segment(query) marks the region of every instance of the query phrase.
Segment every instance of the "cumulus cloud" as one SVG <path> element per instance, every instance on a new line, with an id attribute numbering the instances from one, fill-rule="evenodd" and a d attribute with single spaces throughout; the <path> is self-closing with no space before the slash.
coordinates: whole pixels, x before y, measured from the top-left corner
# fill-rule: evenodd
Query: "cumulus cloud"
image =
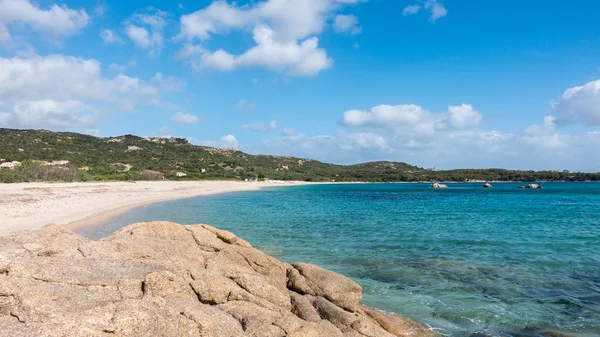
<path id="1" fill-rule="evenodd" d="M 555 133 L 556 127 L 555 122 L 556 118 L 552 116 L 546 116 L 541 124 L 538 124 L 530 126 L 523 131 L 524 134 L 528 136 L 540 136 L 551 135 Z"/>
<path id="2" fill-rule="evenodd" d="M 150 13 L 136 14 L 126 21 L 125 22 L 125 33 L 134 44 L 137 47 L 148 51 L 151 57 L 155 57 L 159 55 L 164 46 L 163 37 L 163 32 L 164 28 L 167 24 L 165 17 L 168 15 L 162 11 L 150 8 Z"/>
<path id="3" fill-rule="evenodd" d="M 161 72 L 157 72 L 150 81 L 151 83 L 155 85 L 159 88 L 166 92 L 170 92 L 179 91 L 183 90 L 186 85 L 186 81 L 182 79 L 178 78 L 174 76 L 164 76 Z"/>
<path id="4" fill-rule="evenodd" d="M 463 104 L 459 106 L 449 106 L 448 110 L 449 112 L 449 118 L 451 125 L 455 127 L 460 129 L 469 128 L 474 128 L 478 126 L 482 119 L 482 115 L 478 111 L 474 110 L 470 104 Z"/>
<path id="5" fill-rule="evenodd" d="M 165 85 L 119 74 L 113 77 L 102 76 L 100 61 L 61 55 L 39 56 L 35 55 L 30 57 L 0 58 L 0 101 L 13 110 L 8 112 L 11 116 L 8 125 L 18 127 L 32 127 L 39 126 L 39 121 L 35 122 L 32 117 L 45 118 L 46 125 L 58 129 L 72 129 L 93 128 L 93 124 L 98 121 L 103 111 L 110 110 L 134 111 L 137 104 L 161 104 L 160 95 L 169 91 Z"/>
<path id="6" fill-rule="evenodd" d="M 343 116 L 340 122 L 343 126 L 354 127 L 366 126 L 379 127 L 391 127 L 407 125 L 413 125 L 425 119 L 431 115 L 430 111 L 425 110 L 421 107 L 416 105 L 398 105 L 394 106 L 388 105 L 380 105 L 372 108 L 368 111 L 356 110 L 351 110 L 344 112 Z"/>
<path id="7" fill-rule="evenodd" d="M 275 38 L 279 41 L 286 41 L 300 39 L 322 32 L 330 12 L 336 8 L 339 3 L 331 0 L 269 0 L 259 2 L 252 6 L 239 7 L 234 4 L 230 4 L 224 1 L 217 1 L 205 8 L 190 14 L 182 16 L 180 20 L 181 28 L 178 38 L 191 40 L 197 38 L 206 40 L 212 35 L 222 33 L 232 29 L 242 29 L 259 25 L 267 25 L 277 32 Z"/>
<path id="8" fill-rule="evenodd" d="M 474 129 L 458 129 L 448 128 L 434 132 L 426 137 L 415 131 L 419 124 L 407 126 L 399 133 L 386 129 L 343 130 L 331 135 L 288 134 L 278 138 L 266 140 L 247 149 L 254 153 L 268 153 L 312 158 L 328 162 L 351 163 L 379 160 L 403 161 L 425 167 L 451 168 L 498 167 L 521 169 L 576 169 L 600 170 L 596 162 L 589 160 L 591 153 L 597 153 L 600 145 L 600 132 L 590 132 L 579 134 L 560 134 L 555 127 L 552 117 L 548 116 L 539 124 L 533 125 L 520 131 L 504 132 L 493 130 L 489 131 Z"/>
<path id="9" fill-rule="evenodd" d="M 277 125 L 276 121 L 272 121 L 267 124 L 263 124 L 257 123 L 243 125 L 239 128 L 246 130 L 261 132 L 270 132 L 274 130 L 277 126 Z"/>
<path id="10" fill-rule="evenodd" d="M 191 50 L 200 53 L 200 60 L 191 62 L 199 68 L 210 67 L 226 71 L 231 71 L 237 68 L 259 66 L 294 76 L 312 76 L 320 71 L 328 68 L 332 65 L 332 61 L 323 49 L 318 48 L 318 38 L 314 37 L 302 41 L 280 42 L 274 40 L 274 31 L 266 26 L 258 26 L 253 33 L 253 37 L 257 44 L 242 54 L 238 55 L 233 55 L 223 50 L 212 52 L 205 51 L 201 52 L 199 48 L 185 47 L 180 51 L 178 55 L 189 55 Z"/>
<path id="11" fill-rule="evenodd" d="M 78 33 L 89 24 L 90 20 L 89 16 L 84 9 L 72 9 L 65 5 L 60 6 L 55 3 L 47 8 L 41 8 L 28 0 L 2 0 L 0 3 L 0 42 L 8 43 L 11 39 L 11 35 L 9 29 L 10 25 L 25 25 L 32 30 L 58 39 L 74 35 Z"/>
<path id="12" fill-rule="evenodd" d="M 357 26 L 357 18 L 351 15 L 334 15 L 335 11 L 345 5 L 361 2 L 354 0 L 266 0 L 251 5 L 239 6 L 223 1 L 216 1 L 207 7 L 180 18 L 180 32 L 175 40 L 186 40 L 189 46 L 195 40 L 206 41 L 214 35 L 227 33 L 233 30 L 253 30 L 256 45 L 240 55 L 234 55 L 224 50 L 209 51 L 201 49 L 196 44 L 194 49 L 185 46 L 179 54 L 190 55 L 189 51 L 193 50 L 195 54 L 200 56 L 188 61 L 197 68 L 207 66 L 229 71 L 245 66 L 261 66 L 272 70 L 285 72 L 294 76 L 310 76 L 330 67 L 333 62 L 327 56 L 325 50 L 318 48 L 318 40 L 315 36 L 320 34 L 330 19 L 334 18 L 332 23 L 336 31 L 358 34 L 362 28 Z"/>
<path id="13" fill-rule="evenodd" d="M 410 6 L 406 6 L 403 10 L 403 15 L 406 16 L 416 14 L 419 12 L 421 7 L 418 5 L 408 5 Z"/>
<path id="14" fill-rule="evenodd" d="M 472 129 L 477 127 L 483 118 L 481 114 L 468 104 L 463 104 L 459 106 L 448 106 L 448 113 L 433 113 L 420 106 L 411 104 L 395 105 L 381 105 L 373 107 L 368 111 L 360 110 L 349 110 L 344 113 L 340 121 L 340 124 L 347 127 L 356 127 L 379 128 L 394 130 L 397 132 L 404 132 L 406 127 L 410 126 L 412 131 L 422 135 L 427 135 L 439 130 L 460 129 Z"/>
<path id="15" fill-rule="evenodd" d="M 429 21 L 434 22 L 443 17 L 447 15 L 447 10 L 443 4 L 436 0 L 427 0 L 424 5 L 425 9 L 429 10 L 431 14 L 429 20 Z"/>
<path id="16" fill-rule="evenodd" d="M 223 148 L 228 148 L 239 149 L 239 143 L 235 136 L 231 134 L 221 137 L 219 141 L 211 140 L 199 140 L 195 138 L 191 137 L 186 137 L 192 144 L 196 145 L 212 147 Z"/>
<path id="17" fill-rule="evenodd" d="M 337 15 L 334 20 L 333 25 L 335 31 L 339 33 L 345 32 L 349 33 L 353 35 L 359 34 L 362 32 L 362 28 L 358 26 L 358 20 L 356 16 L 352 15 Z"/>
<path id="18" fill-rule="evenodd" d="M 600 80 L 588 82 L 584 85 L 575 87 L 568 89 L 561 95 L 551 102 L 551 109 L 560 117 L 556 120 L 560 124 L 581 124 L 591 126 L 600 125 Z"/>
<path id="19" fill-rule="evenodd" d="M 224 136 L 220 139 L 221 142 L 220 147 L 232 148 L 236 149 L 239 148 L 239 143 L 235 136 L 231 135 L 233 134 L 229 134 Z"/>
<path id="20" fill-rule="evenodd" d="M 598 164 L 588 159 L 591 153 L 597 153 L 600 145 L 600 132 L 570 133 L 561 133 L 554 117 L 547 116 L 538 124 L 508 132 L 481 129 L 483 115 L 468 104 L 449 106 L 447 112 L 433 113 L 417 105 L 380 105 L 367 110 L 349 110 L 344 113 L 339 123 L 345 128 L 332 135 L 310 136 L 306 134 L 282 133 L 282 137 L 265 141 L 254 147 L 252 151 L 314 158 L 327 161 L 349 163 L 376 160 L 390 160 L 403 161 L 426 167 L 456 168 L 463 167 L 500 167 L 522 169 L 577 169 L 600 170 Z"/>
<path id="21" fill-rule="evenodd" d="M 1 124 L 34 128 L 62 129 L 91 127 L 98 121 L 98 109 L 79 101 L 70 100 L 62 101 L 57 101 L 46 99 L 42 100 L 19 102 L 15 102 L 13 113 L 6 113 Z"/>
<path id="22" fill-rule="evenodd" d="M 321 136 L 317 137 L 285 136 L 281 139 L 271 142 L 269 146 L 288 148 L 288 154 L 309 155 L 292 150 L 307 148 L 301 145 L 287 146 L 295 142 L 307 142 L 320 159 L 349 161 L 353 157 L 355 161 L 376 160 L 392 160 L 396 158 L 423 166 L 450 167 L 502 167 L 525 168 L 564 168 L 565 161 L 557 158 L 570 158 L 569 166 L 577 162 L 581 163 L 586 156 L 582 150 L 595 151 L 591 144 L 599 145 L 600 135 L 589 133 L 576 135 L 559 133 L 553 116 L 546 116 L 541 123 L 530 126 L 520 131 L 507 132 L 480 130 L 483 115 L 468 104 L 449 106 L 447 112 L 433 113 L 417 105 L 382 105 L 376 106 L 367 111 L 359 110 L 347 110 L 342 117 L 339 123 L 347 129 L 325 139 Z M 327 154 L 320 149 L 326 149 L 331 158 Z"/>
<path id="23" fill-rule="evenodd" d="M 178 124 L 185 124 L 190 125 L 197 124 L 199 121 L 199 117 L 196 116 L 188 113 L 178 112 L 172 116 L 171 121 Z"/>
<path id="24" fill-rule="evenodd" d="M 106 29 L 102 29 L 100 33 L 100 36 L 103 41 L 108 44 L 120 43 L 124 42 L 120 36 L 115 32 L 112 30 Z"/>
<path id="25" fill-rule="evenodd" d="M 443 4 L 438 0 L 420 0 L 418 4 L 411 5 L 404 7 L 403 11 L 403 15 L 406 16 L 417 14 L 422 7 L 430 14 L 429 21 L 433 23 L 439 19 L 446 16 L 448 11 Z"/>

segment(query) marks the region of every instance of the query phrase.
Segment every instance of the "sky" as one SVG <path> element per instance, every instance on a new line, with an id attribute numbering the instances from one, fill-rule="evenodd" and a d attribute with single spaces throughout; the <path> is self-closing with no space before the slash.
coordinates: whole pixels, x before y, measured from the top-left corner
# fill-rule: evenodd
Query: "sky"
<path id="1" fill-rule="evenodd" d="M 192 144 L 234 148 L 250 153 L 298 156 L 342 164 L 381 160 L 400 161 L 428 168 L 492 168 L 600 171 L 600 26 L 597 19 L 600 1 L 583 0 L 568 4 L 559 1 L 401 0 L 282 0 L 228 1 L 0 0 L 0 127 L 80 132 L 105 137 L 125 134 L 186 137 Z"/>

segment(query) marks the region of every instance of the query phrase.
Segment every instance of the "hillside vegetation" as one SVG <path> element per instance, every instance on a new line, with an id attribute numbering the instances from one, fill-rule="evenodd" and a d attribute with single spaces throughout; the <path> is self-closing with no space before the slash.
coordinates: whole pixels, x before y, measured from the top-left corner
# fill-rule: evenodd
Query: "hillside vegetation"
<path id="1" fill-rule="evenodd" d="M 377 182 L 412 181 L 463 181 L 467 180 L 508 181 L 600 180 L 600 173 L 578 173 L 550 171 L 517 171 L 498 169 L 459 170 L 439 171 L 428 170 L 400 162 L 373 162 L 347 166 L 324 163 L 315 160 L 283 156 L 259 155 L 250 155 L 234 149 L 222 149 L 192 145 L 184 138 L 143 138 L 131 135 L 103 138 L 68 132 L 52 132 L 44 130 L 26 130 L 0 129 L 0 165 L 11 166 L 9 162 L 20 162 L 12 168 L 0 168 L 0 182 L 43 181 L 131 180 L 156 179 L 181 180 L 217 179 L 265 179 L 319 181 L 354 181 Z"/>

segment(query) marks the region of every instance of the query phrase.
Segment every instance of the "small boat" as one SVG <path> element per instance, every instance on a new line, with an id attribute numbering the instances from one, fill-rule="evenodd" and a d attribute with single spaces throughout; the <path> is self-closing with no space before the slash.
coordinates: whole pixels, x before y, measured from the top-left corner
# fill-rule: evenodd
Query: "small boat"
<path id="1" fill-rule="evenodd" d="M 448 186 L 444 184 L 441 184 L 437 182 L 434 183 L 429 187 L 434 188 L 448 188 Z"/>
<path id="2" fill-rule="evenodd" d="M 481 187 L 486 188 L 493 188 L 493 186 L 491 184 L 487 183 L 486 183 Z"/>

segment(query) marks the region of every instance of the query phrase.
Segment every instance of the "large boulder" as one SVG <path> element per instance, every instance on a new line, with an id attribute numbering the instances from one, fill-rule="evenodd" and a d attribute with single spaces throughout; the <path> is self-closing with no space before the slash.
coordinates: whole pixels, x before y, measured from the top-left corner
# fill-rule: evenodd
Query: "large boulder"
<path id="1" fill-rule="evenodd" d="M 343 276 L 310 264 L 300 263 L 289 265 L 264 254 L 233 234 L 205 225 L 183 226 L 168 222 L 153 222 L 130 225 L 99 241 L 89 241 L 60 226 L 50 225 L 36 231 L 15 232 L 0 238 L 0 337 L 37 336 L 194 336 L 202 337 L 267 336 L 317 337 L 328 336 L 434 336 L 426 326 L 405 318 L 380 312 L 360 305 L 362 290 L 358 284 Z"/>

